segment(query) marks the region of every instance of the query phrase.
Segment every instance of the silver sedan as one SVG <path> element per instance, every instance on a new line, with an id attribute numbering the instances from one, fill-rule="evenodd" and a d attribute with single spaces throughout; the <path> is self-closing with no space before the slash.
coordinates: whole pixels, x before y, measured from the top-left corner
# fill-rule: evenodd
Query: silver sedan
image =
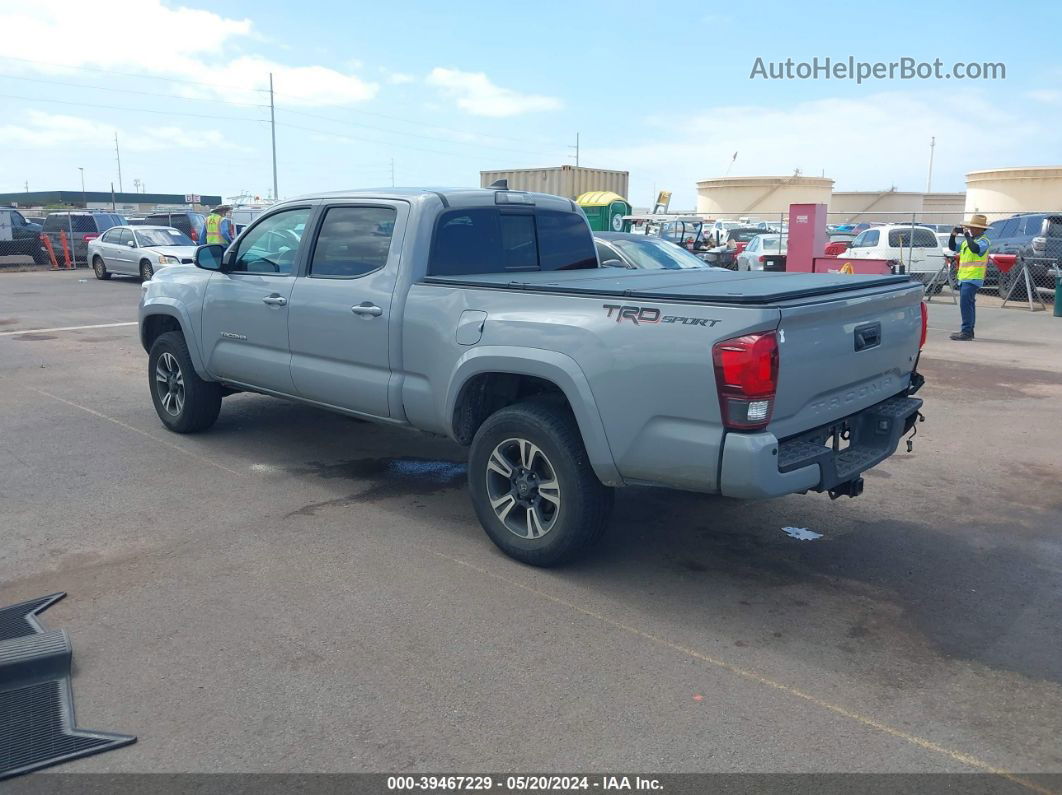
<path id="1" fill-rule="evenodd" d="M 190 238 L 176 228 L 161 226 L 114 226 L 88 243 L 87 258 L 97 278 L 102 280 L 109 279 L 112 274 L 138 276 L 147 282 L 159 268 L 177 265 L 193 265 L 196 246 Z"/>

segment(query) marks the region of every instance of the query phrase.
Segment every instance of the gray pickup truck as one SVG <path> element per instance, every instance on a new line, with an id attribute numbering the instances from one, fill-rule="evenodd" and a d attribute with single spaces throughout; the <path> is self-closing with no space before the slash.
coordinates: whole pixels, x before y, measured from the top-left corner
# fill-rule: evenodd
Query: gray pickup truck
<path id="1" fill-rule="evenodd" d="M 567 560 L 587 548 L 607 526 L 614 486 L 655 485 L 755 500 L 810 490 L 854 497 L 862 490 L 862 473 L 892 454 L 920 416 L 918 360 L 926 322 L 920 286 L 903 277 L 742 273 L 715 270 L 633 271 L 599 268 L 592 234 L 579 208 L 558 196 L 490 189 L 424 190 L 326 193 L 280 203 L 260 216 L 229 246 L 199 247 L 195 266 L 166 269 L 144 284 L 138 317 L 153 404 L 164 426 L 178 433 L 202 431 L 216 422 L 224 395 L 240 390 L 272 395 L 375 421 L 417 428 L 470 446 L 468 482 L 475 511 L 491 540 L 515 559 L 543 567 Z"/>

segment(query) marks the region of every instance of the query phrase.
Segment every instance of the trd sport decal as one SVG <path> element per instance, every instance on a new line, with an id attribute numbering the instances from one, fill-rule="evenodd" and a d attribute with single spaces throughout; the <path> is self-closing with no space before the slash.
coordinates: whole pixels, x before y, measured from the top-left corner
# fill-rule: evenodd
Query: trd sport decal
<path id="1" fill-rule="evenodd" d="M 617 324 L 627 319 L 636 325 L 646 324 L 675 323 L 686 325 L 712 327 L 721 321 L 715 319 L 699 318 L 669 315 L 664 317 L 658 308 L 623 305 L 604 304 L 603 306 L 607 311 L 607 317 L 611 318 L 615 316 Z"/>

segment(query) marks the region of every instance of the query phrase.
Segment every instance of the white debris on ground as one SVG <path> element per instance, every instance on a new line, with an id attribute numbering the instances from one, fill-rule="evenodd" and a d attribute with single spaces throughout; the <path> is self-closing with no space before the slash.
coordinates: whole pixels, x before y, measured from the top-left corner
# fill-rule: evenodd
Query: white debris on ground
<path id="1" fill-rule="evenodd" d="M 821 539 L 823 535 L 810 530 L 806 528 L 792 527 L 783 527 L 781 530 L 794 539 L 805 541 Z"/>

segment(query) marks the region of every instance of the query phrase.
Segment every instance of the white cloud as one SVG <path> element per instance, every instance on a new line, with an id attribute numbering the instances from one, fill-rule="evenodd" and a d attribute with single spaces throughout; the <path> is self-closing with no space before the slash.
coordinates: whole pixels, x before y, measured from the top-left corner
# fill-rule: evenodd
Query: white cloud
<path id="1" fill-rule="evenodd" d="M 0 144 L 29 148 L 48 148 L 60 146 L 109 149 L 113 147 L 115 133 L 118 133 L 123 150 L 146 152 L 179 149 L 238 149 L 217 130 L 188 130 L 175 126 L 152 125 L 136 128 L 116 130 L 114 126 L 89 119 L 61 114 L 54 114 L 31 110 L 26 113 L 25 124 L 0 124 Z"/>
<path id="2" fill-rule="evenodd" d="M 1052 105 L 1062 105 L 1062 91 L 1050 89 L 1042 89 L 1040 90 L 1034 90 L 1026 92 L 1027 97 L 1037 102 Z"/>
<path id="3" fill-rule="evenodd" d="M 392 84 L 404 84 L 413 82 L 416 80 L 415 76 L 409 74 L 398 72 L 390 72 L 387 76 L 387 81 Z"/>
<path id="4" fill-rule="evenodd" d="M 974 89 L 966 92 L 882 92 L 849 98 L 826 98 L 783 106 L 709 106 L 689 114 L 648 119 L 644 143 L 600 148 L 584 139 L 584 161 L 599 167 L 631 170 L 636 204 L 647 203 L 654 178 L 658 187 L 676 191 L 673 205 L 689 208 L 694 204 L 695 181 L 724 175 L 735 150 L 739 153 L 729 175 L 791 175 L 798 167 L 804 175 L 833 177 L 836 190 L 877 190 L 894 185 L 901 190 L 925 190 L 931 136 L 935 136 L 934 190 L 964 190 L 964 173 L 976 169 L 1015 165 L 1015 152 L 1032 162 L 1056 161 L 1059 114 L 1024 116 L 1009 114 L 1005 136 L 993 125 L 970 125 L 967 120 L 970 106 L 984 106 L 983 96 Z"/>
<path id="5" fill-rule="evenodd" d="M 85 66 L 192 81 L 206 85 L 178 84 L 183 95 L 250 100 L 254 90 L 268 88 L 268 74 L 272 71 L 279 102 L 305 106 L 347 105 L 373 98 L 379 87 L 351 73 L 322 66 L 289 66 L 258 55 L 236 54 L 240 48 L 262 43 L 265 39 L 254 30 L 250 19 L 231 19 L 209 10 L 166 6 L 159 0 L 109 0 L 91 3 L 75 3 L 68 0 L 37 0 L 30 4 L 5 4 L 0 13 L 0 31 L 19 31 L 19 36 L 4 36 L 4 56 L 38 62 L 31 64 L 13 62 L 12 68 L 69 75 L 69 67 Z"/>
<path id="6" fill-rule="evenodd" d="M 437 67 L 426 78 L 427 83 L 436 87 L 446 96 L 455 100 L 458 107 L 473 115 L 496 117 L 512 116 L 530 112 L 554 110 L 562 107 L 561 101 L 553 97 L 521 93 L 495 85 L 483 72 L 475 73 Z"/>

